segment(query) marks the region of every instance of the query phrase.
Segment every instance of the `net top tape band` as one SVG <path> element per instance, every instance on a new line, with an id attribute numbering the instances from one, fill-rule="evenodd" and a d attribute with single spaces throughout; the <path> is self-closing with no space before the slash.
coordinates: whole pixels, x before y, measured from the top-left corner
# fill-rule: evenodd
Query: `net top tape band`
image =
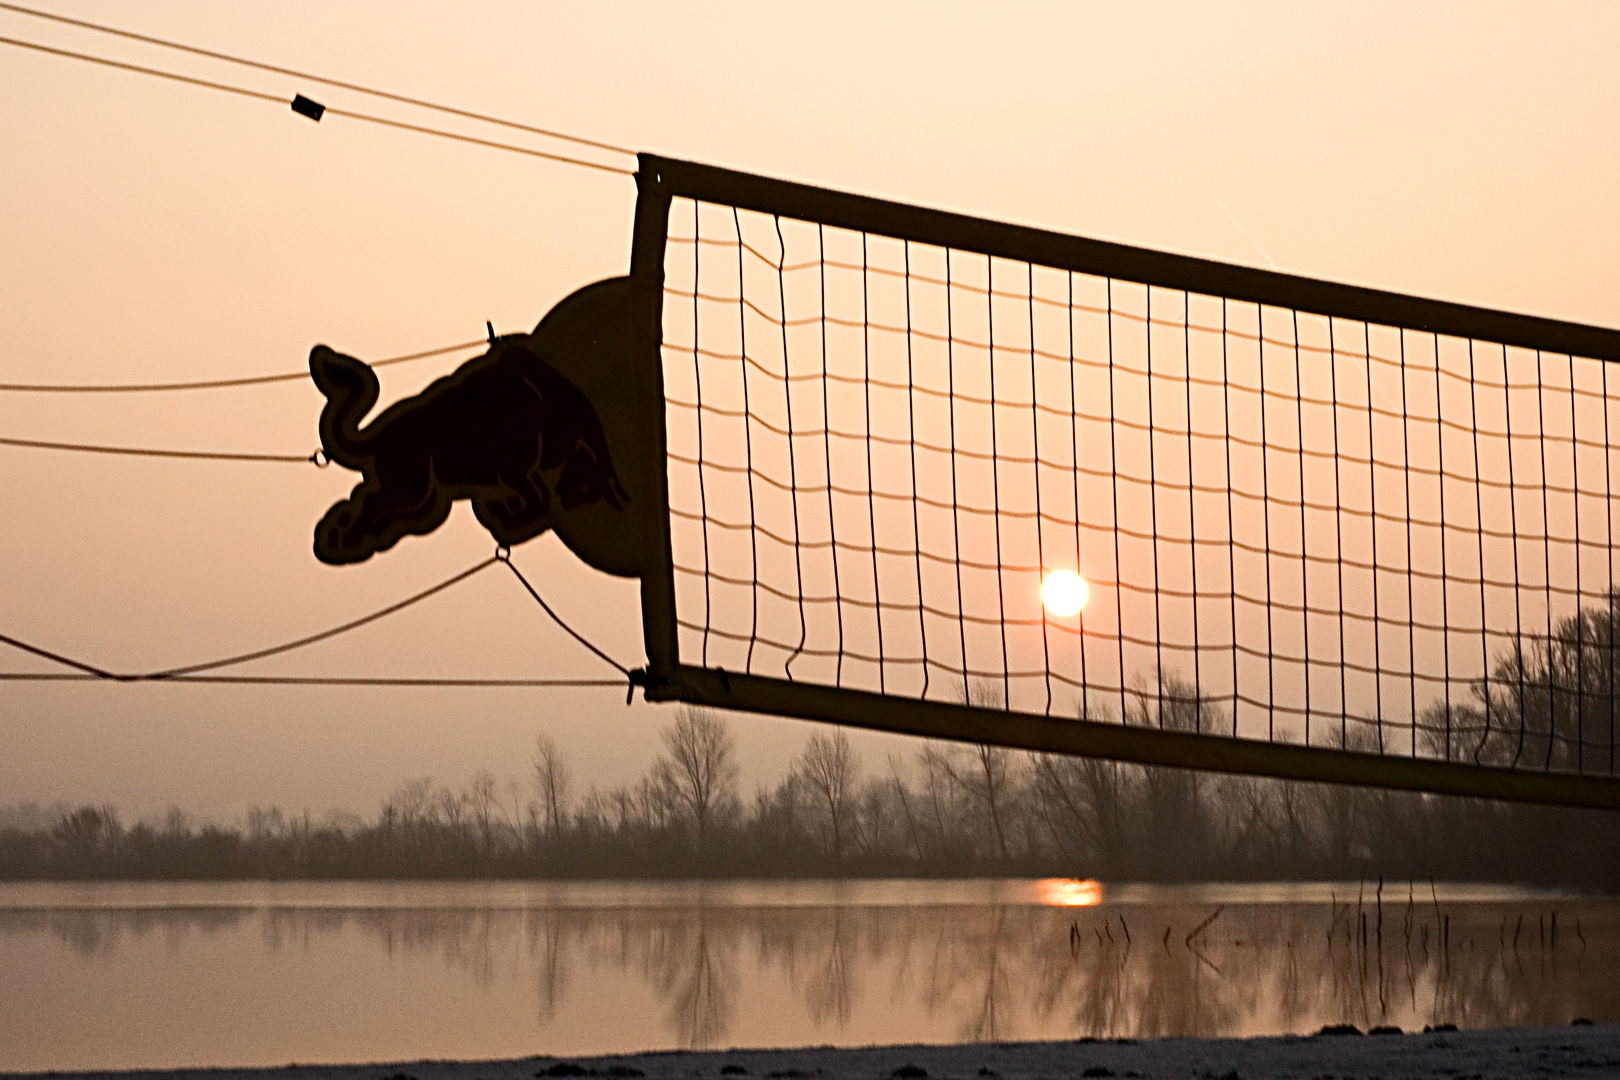
<path id="1" fill-rule="evenodd" d="M 1059 269 L 1369 323 L 1574 356 L 1620 362 L 1620 330 L 1508 312 L 1168 253 L 901 203 L 642 153 L 639 178 L 676 197 L 686 197 L 939 247 L 1040 264 Z"/>

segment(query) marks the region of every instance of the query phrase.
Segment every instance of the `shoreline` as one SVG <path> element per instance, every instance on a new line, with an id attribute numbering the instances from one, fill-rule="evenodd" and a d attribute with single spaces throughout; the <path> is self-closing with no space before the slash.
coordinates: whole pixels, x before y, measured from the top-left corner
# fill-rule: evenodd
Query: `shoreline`
<path id="1" fill-rule="evenodd" d="M 1533 1077 L 1611 1077 L 1620 1075 L 1620 1024 L 1575 1024 L 1565 1027 L 1512 1027 L 1396 1034 L 1328 1033 L 1240 1038 L 1089 1039 L 1037 1042 L 666 1051 L 570 1058 L 540 1056 L 500 1060 L 416 1061 L 331 1065 L 294 1064 L 260 1068 L 195 1068 L 88 1071 L 0 1072 L 4 1080 L 85 1078 L 143 1080 L 545 1080 L 592 1077 L 614 1080 L 1038 1080 L 1055 1077 L 1125 1077 L 1141 1080 L 1196 1077 L 1242 1080 L 1379 1076 L 1490 1077 L 1494 1080 L 1528 1080 Z"/>
<path id="2" fill-rule="evenodd" d="M 480 907 L 607 908 L 698 904 L 720 907 L 916 906 L 919 888 L 932 906 L 961 906 L 996 903 L 1071 909 L 1187 903 L 1230 904 L 1349 904 L 1359 897 L 1366 908 L 1404 909 L 1409 903 L 1399 886 L 1408 885 L 1417 905 L 1608 901 L 1620 898 L 1620 892 L 1579 886 L 1464 880 L 1430 882 L 1386 881 L 1387 898 L 1377 899 L 1375 879 L 1300 879 L 1161 882 L 1000 875 L 992 876 L 928 877 L 520 878 L 411 878 L 59 879 L 0 880 L 0 910 L 173 907 L 250 908 L 269 906 L 398 907 L 439 906 L 450 900 L 475 900 Z M 1079 902 L 1052 888 L 1078 883 L 1089 890 Z"/>

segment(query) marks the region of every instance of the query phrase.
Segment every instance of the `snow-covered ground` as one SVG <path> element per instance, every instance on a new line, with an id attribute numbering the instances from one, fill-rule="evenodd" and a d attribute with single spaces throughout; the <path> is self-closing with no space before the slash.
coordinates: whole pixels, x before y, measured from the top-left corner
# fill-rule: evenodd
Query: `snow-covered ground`
<path id="1" fill-rule="evenodd" d="M 525 1080 L 584 1077 L 606 1080 L 1041 1080 L 1080 1077 L 1205 1078 L 1212 1080 L 1431 1078 L 1438 1080 L 1525 1080 L 1564 1077 L 1620 1077 L 1620 1025 L 1581 1025 L 1557 1028 L 1508 1028 L 1417 1034 L 1327 1034 L 1244 1039 L 1095 1040 L 929 1046 L 668 1052 L 576 1059 L 532 1058 L 498 1061 L 435 1061 L 342 1066 L 292 1065 L 280 1068 L 0 1075 L 5 1076 L 124 1077 L 146 1080 Z"/>

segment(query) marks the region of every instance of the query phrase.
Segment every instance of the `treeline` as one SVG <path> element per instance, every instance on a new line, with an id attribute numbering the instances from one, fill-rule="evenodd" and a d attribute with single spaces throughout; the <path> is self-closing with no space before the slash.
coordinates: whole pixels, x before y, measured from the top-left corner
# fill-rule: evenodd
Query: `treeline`
<path id="1" fill-rule="evenodd" d="M 1215 775 L 977 746 L 928 744 L 907 760 L 894 755 L 872 768 L 836 728 L 813 733 L 787 775 L 745 797 L 739 787 L 733 738 L 726 720 L 702 710 L 683 710 L 663 733 L 663 750 L 647 774 L 627 788 L 579 792 L 557 746 L 540 736 L 525 780 L 502 783 L 486 770 L 458 789 L 418 779 L 401 785 L 370 819 L 332 817 L 320 821 L 255 807 L 236 826 L 197 825 L 177 810 L 160 823 L 124 826 L 113 807 L 0 810 L 0 879 L 476 878 L 595 878 L 1046 875 L 1152 881 L 1425 878 L 1620 887 L 1620 815 L 1326 785 Z M 1167 693 L 1131 721 L 1187 727 L 1209 720 L 1184 694 Z"/>

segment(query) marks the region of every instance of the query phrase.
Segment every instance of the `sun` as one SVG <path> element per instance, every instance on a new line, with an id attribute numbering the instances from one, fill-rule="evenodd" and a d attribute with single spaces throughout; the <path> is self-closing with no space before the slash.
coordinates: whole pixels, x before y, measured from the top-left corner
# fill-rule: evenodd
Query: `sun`
<path id="1" fill-rule="evenodd" d="M 1075 572 L 1067 570 L 1056 570 L 1048 574 L 1043 581 L 1041 592 L 1043 604 L 1052 614 L 1062 617 L 1072 616 L 1079 612 L 1088 601 L 1089 589 L 1085 581 Z"/>

